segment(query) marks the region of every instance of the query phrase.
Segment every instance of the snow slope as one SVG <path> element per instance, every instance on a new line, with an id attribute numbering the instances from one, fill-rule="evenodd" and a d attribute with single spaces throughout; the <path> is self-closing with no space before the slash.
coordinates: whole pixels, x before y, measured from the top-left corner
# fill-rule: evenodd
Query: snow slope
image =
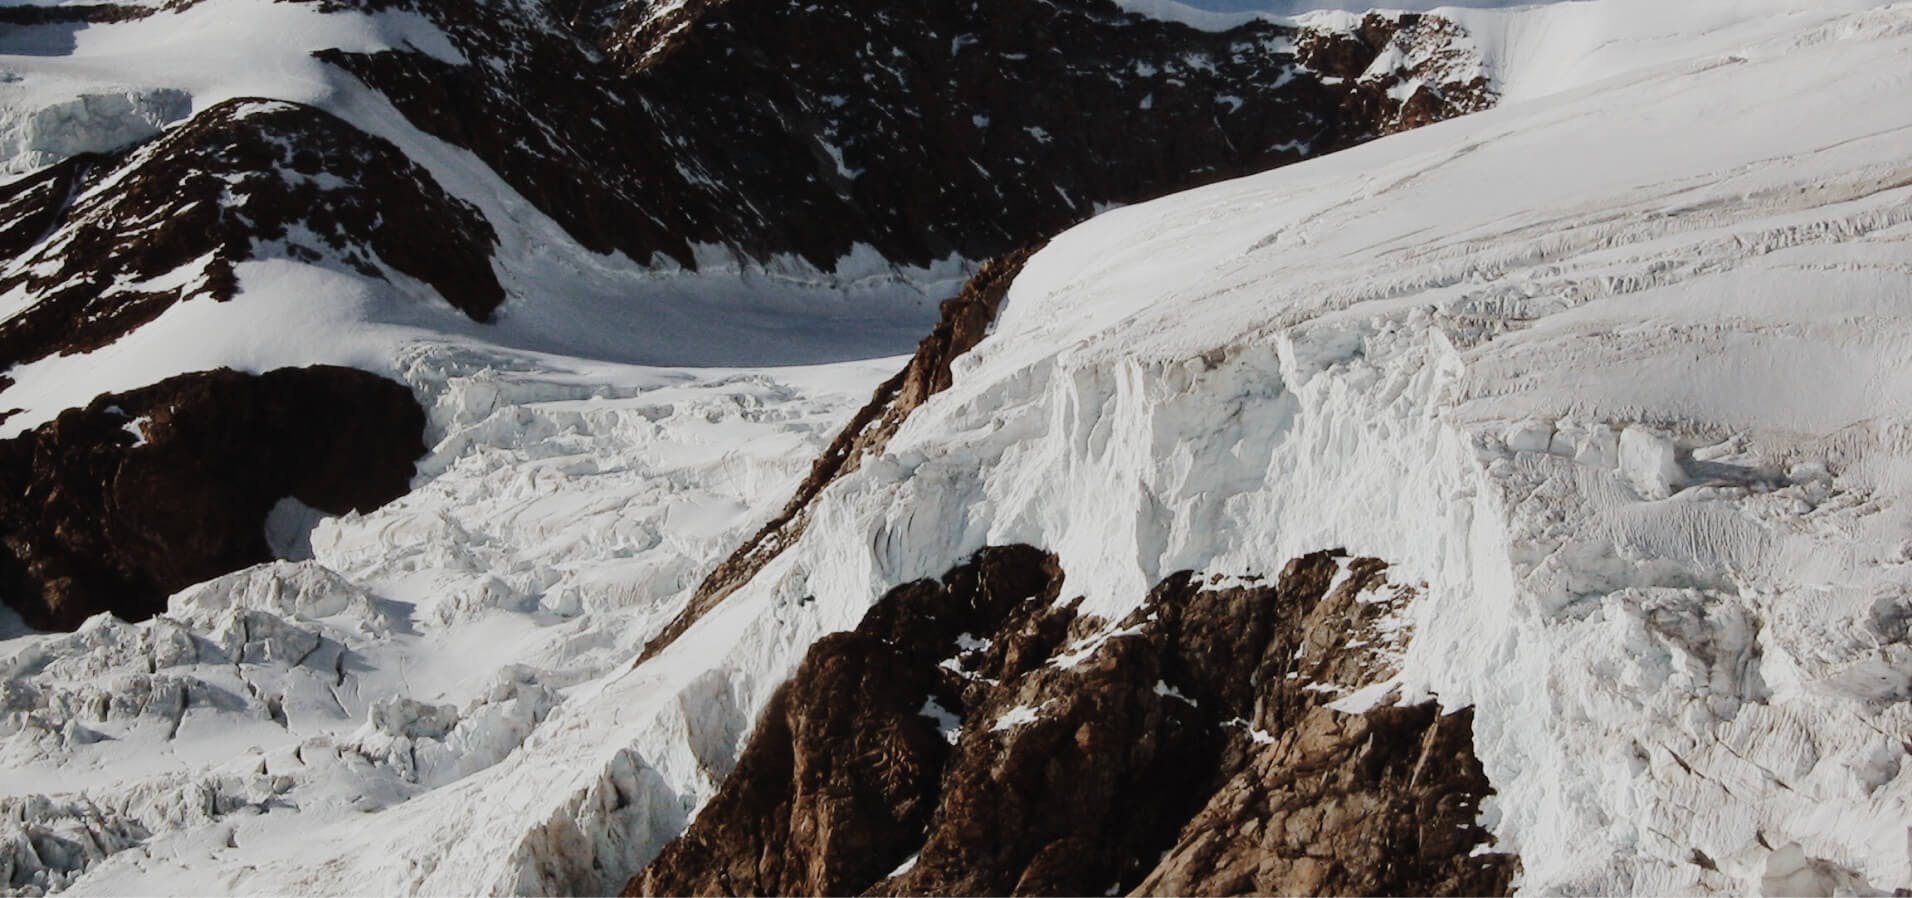
<path id="1" fill-rule="evenodd" d="M 1209 30 L 1223 30 L 1257 18 L 1324 24 L 1355 20 L 1368 8 L 1428 12 L 1460 22 L 1478 48 L 1504 104 L 1546 97 L 1625 73 L 1715 53 L 1727 53 L 1770 36 L 1804 31 L 1834 15 L 1864 10 L 1878 4 L 1864 0 L 1833 0 L 1813 5 L 1790 0 L 1683 0 L 1674 4 L 1657 0 L 1495 0 L 1405 2 L 1372 4 L 1334 0 L 1215 0 L 1185 3 L 1175 0 L 1118 0 L 1129 11 Z"/>
<path id="2" fill-rule="evenodd" d="M 105 25 L 79 31 L 70 57 L 0 56 L 45 108 L 91 91 L 182 89 L 196 106 L 250 93 L 313 101 L 396 143 L 501 230 L 500 275 L 527 301 L 489 330 L 397 295 L 420 290 L 277 261 L 243 270 L 245 327 L 209 328 L 187 302 L 110 349 L 21 373 L 22 426 L 102 391 L 206 366 L 345 361 L 400 376 L 431 404 L 435 445 L 415 494 L 371 515 L 318 522 L 290 507 L 274 521 L 280 543 L 312 558 L 239 573 L 175 597 L 166 619 L 0 642 L 0 702 L 47 710 L 0 736 L 0 882 L 86 893 L 585 893 L 613 890 L 678 830 L 727 772 L 756 710 L 819 635 L 849 626 L 885 587 L 940 572 L 985 543 L 1032 542 L 1062 555 L 1070 588 L 1113 617 L 1176 568 L 1265 573 L 1305 550 L 1342 545 L 1427 580 L 1402 685 L 1477 708 L 1477 746 L 1500 795 L 1491 828 L 1522 857 L 1530 892 L 1804 891 L 1912 886 L 1912 786 L 1898 742 L 1912 731 L 1908 588 L 1907 259 L 1912 6 L 1772 0 L 1667 4 L 1617 0 L 1466 12 L 1509 96 L 1530 100 L 1273 173 L 1112 212 L 1060 237 L 1024 271 L 995 331 L 879 457 L 827 492 L 804 539 L 657 660 L 631 670 L 630 660 L 712 562 L 781 503 L 822 444 L 898 360 L 837 361 L 901 351 L 952 271 L 896 272 L 874 265 L 679 276 L 588 253 L 464 153 L 414 131 L 389 106 L 283 46 L 223 64 L 215 24 L 291 41 L 432 42 L 409 22 L 304 16 L 299 6 L 208 0 L 205 25 L 145 43 Z M 814 368 L 666 368 L 658 364 L 739 364 L 769 345 Z M 676 322 L 638 327 L 611 310 L 634 294 Z M 844 327 L 902 299 L 906 308 L 874 336 Z M 723 328 L 692 314 L 711 294 L 734 299 Z"/>

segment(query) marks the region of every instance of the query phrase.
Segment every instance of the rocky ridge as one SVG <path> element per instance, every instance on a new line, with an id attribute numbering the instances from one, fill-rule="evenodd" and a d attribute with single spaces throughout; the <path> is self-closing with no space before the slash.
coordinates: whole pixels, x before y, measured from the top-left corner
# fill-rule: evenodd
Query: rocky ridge
<path id="1" fill-rule="evenodd" d="M 571 13 L 526 2 L 480 8 L 439 0 L 360 0 L 363 8 L 411 8 L 440 25 L 467 59 L 463 64 L 419 50 L 319 54 L 383 93 L 421 130 L 470 150 L 589 248 L 694 268 L 716 248 L 760 260 L 791 255 L 827 271 L 863 246 L 892 263 L 922 266 L 951 257 L 980 261 L 1048 236 L 1105 208 L 1330 152 L 1384 134 L 1486 107 L 1496 99 L 1468 37 L 1449 20 L 1418 14 L 1372 14 L 1348 31 L 1260 22 L 1214 33 L 1123 12 L 1105 0 L 1029 4 L 1005 0 L 933 0 L 901 12 L 878 0 L 823 5 L 784 0 L 770 3 L 578 4 Z"/>
<path id="2" fill-rule="evenodd" d="M 106 345 L 188 299 L 231 300 L 239 287 L 233 265 L 256 258 L 282 258 L 347 269 L 372 278 L 394 272 L 420 279 L 473 319 L 485 320 L 505 297 L 488 260 L 497 237 L 478 211 L 448 195 L 397 147 L 312 107 L 261 99 L 237 99 L 212 107 L 155 142 L 115 157 L 79 156 L 0 188 L 0 293 L 17 291 L 28 297 L 24 310 L 0 323 L 0 366 L 22 365 L 51 355 L 89 352 Z"/>
<path id="3" fill-rule="evenodd" d="M 1388 678 L 1409 634 L 1403 612 L 1418 590 L 1389 580 L 1382 562 L 1321 552 L 1290 562 L 1277 581 L 1176 573 L 1119 623 L 1078 614 L 1055 559 L 1028 546 L 987 549 L 941 578 L 898 586 L 872 607 L 855 629 L 817 641 L 792 679 L 772 696 L 733 772 L 686 832 L 628 885 L 626 894 L 1508 894 L 1519 862 L 1492 849 L 1478 818 L 1490 787 L 1473 754 L 1471 713 L 1430 703 L 1396 707 Z"/>

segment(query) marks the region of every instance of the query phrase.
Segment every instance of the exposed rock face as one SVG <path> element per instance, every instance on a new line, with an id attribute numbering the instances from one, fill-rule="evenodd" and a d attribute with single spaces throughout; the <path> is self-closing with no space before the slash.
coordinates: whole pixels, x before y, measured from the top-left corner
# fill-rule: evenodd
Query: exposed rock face
<path id="1" fill-rule="evenodd" d="M 104 346 L 190 297 L 229 300 L 237 289 L 233 265 L 256 257 L 281 257 L 341 267 L 379 278 L 389 269 L 423 280 L 474 319 L 484 320 L 504 297 L 489 260 L 496 236 L 477 210 L 445 194 L 432 178 L 394 146 L 315 108 L 276 101 L 240 99 L 214 106 L 152 144 L 115 157 L 79 156 L 0 189 L 0 263 L 0 293 L 21 289 L 36 300 L 26 311 L 0 324 L 0 369 L 61 353 L 84 352 Z"/>
<path id="2" fill-rule="evenodd" d="M 188 586 L 271 558 L 264 522 L 274 504 L 289 497 L 329 513 L 371 510 L 405 493 L 424 445 L 425 416 L 409 390 L 398 383 L 354 369 L 321 366 L 248 375 L 227 369 L 175 377 L 136 390 L 102 396 L 20 437 L 0 441 L 0 597 L 36 628 L 69 629 L 103 610 L 134 621 L 163 612 L 167 595 Z"/>
<path id="3" fill-rule="evenodd" d="M 1319 32 L 1260 22 L 1217 34 L 1125 13 L 1104 0 L 925 0 L 899 7 L 887 0 L 651 3 L 572 2 L 557 7 L 436 0 L 359 0 L 358 6 L 409 6 L 439 22 L 470 62 L 461 64 L 417 51 L 320 54 L 386 94 L 418 128 L 471 150 L 587 247 L 646 260 L 663 256 L 694 267 L 698 245 L 727 246 L 751 257 L 795 254 L 827 270 L 860 244 L 897 263 L 990 258 L 1059 231 L 1109 204 L 1129 202 L 1302 159 L 1416 124 L 1485 107 L 1494 97 L 1455 24 L 1419 15 L 1369 16 L 1353 34 Z"/>
<path id="4" fill-rule="evenodd" d="M 39 25 L 80 23 L 97 24 L 140 18 L 152 14 L 154 8 L 110 3 L 98 3 L 55 6 L 15 5 L 0 7 L 0 24 L 27 27 Z"/>
<path id="5" fill-rule="evenodd" d="M 1510 856 L 1475 850 L 1490 839 L 1476 823 L 1479 800 L 1492 792 L 1472 752 L 1470 713 L 1445 714 L 1434 704 L 1333 709 L 1334 698 L 1385 682 L 1407 633 L 1400 613 L 1415 591 L 1386 579 L 1384 563 L 1320 553 L 1291 562 L 1275 586 L 1252 581 L 1212 586 L 1188 572 L 1171 577 L 1119 625 L 1076 614 L 1054 559 L 1027 546 L 986 550 L 939 580 L 907 584 L 886 595 L 853 631 L 821 640 L 769 705 L 733 773 L 688 830 L 628 885 L 629 894 L 1506 894 L 1519 864 Z"/>
<path id="6" fill-rule="evenodd" d="M 1042 245 L 1037 243 L 985 264 L 957 296 L 941 304 L 939 322 L 923 340 L 905 368 L 876 389 L 872 397 L 813 464 L 812 470 L 780 513 L 708 574 L 687 605 L 647 646 L 638 663 L 653 657 L 794 542 L 806 527 L 812 501 L 830 484 L 857 469 L 864 458 L 880 453 L 910 413 L 952 384 L 952 362 L 975 346 L 986 335 L 1014 279 Z"/>

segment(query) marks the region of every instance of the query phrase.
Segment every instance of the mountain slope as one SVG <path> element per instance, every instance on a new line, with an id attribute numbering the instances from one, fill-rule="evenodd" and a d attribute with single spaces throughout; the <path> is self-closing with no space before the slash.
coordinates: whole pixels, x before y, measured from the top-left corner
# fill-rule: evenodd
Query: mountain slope
<path id="1" fill-rule="evenodd" d="M 1155 738 L 1150 720 L 1188 723 L 1180 748 L 1234 759 L 1154 829 L 1025 864 L 1032 839 L 983 839 L 955 812 L 903 881 L 929 884 L 1148 865 L 1142 891 L 1375 886 L 1360 846 L 1415 849 L 1415 887 L 1500 889 L 1505 861 L 1466 859 L 1485 838 L 1519 858 L 1518 889 L 1580 892 L 1888 890 L 1908 884 L 1905 647 L 1902 383 L 1906 10 L 1857 2 L 1651 3 L 1629 0 L 1456 12 L 1505 107 L 1249 178 L 1108 212 L 1061 236 L 969 304 L 871 409 L 855 411 L 916 340 L 971 259 L 929 269 L 860 254 L 826 268 L 785 255 L 811 234 L 699 255 L 697 272 L 597 249 L 627 233 L 580 204 L 598 148 L 577 118 L 511 126 L 579 154 L 519 168 L 505 146 L 435 137 L 427 96 L 375 90 L 381 65 L 511 86 L 475 70 L 496 62 L 528 85 L 499 101 L 564 112 L 506 40 L 591 56 L 590 7 L 495 2 L 485 7 L 533 32 L 464 35 L 452 7 L 203 0 L 182 10 L 40 34 L 67 55 L 4 58 L 34 97 L 121 94 L 109 137 L 143 133 L 172 112 L 158 89 L 188 90 L 200 110 L 255 95 L 300 103 L 356 147 L 390 143 L 425 175 L 403 189 L 478 211 L 504 300 L 482 324 L 353 231 L 339 261 L 316 232 L 235 262 L 232 300 L 184 299 L 110 346 L 15 368 L 13 435 L 106 392 L 224 363 L 251 370 L 342 360 L 405 382 L 429 416 L 413 493 L 374 510 L 331 517 L 288 503 L 266 519 L 275 561 L 180 591 L 143 624 L 96 617 L 69 635 L 12 630 L 0 647 L 5 881 L 14 889 L 144 893 L 604 893 L 619 889 L 737 791 L 777 733 L 759 722 L 777 694 L 814 695 L 829 682 L 791 678 L 865 624 L 883 596 L 1016 544 L 1053 556 L 1087 644 L 1029 653 L 1035 675 L 949 699 L 963 761 L 920 781 L 923 806 L 1009 806 L 985 772 L 1047 745 L 1105 696 L 1140 711 L 1090 735 Z M 1415 588 L 1374 609 L 1338 582 L 1322 592 L 1399 623 L 1400 644 L 1349 647 L 1318 627 L 1323 674 L 1251 708 L 1233 667 L 1197 663 L 1204 642 L 1147 621 L 1153 595 L 1262 608 L 1290 563 L 1317 573 L 1335 546 Z M 698 583 L 753 531 L 777 537 L 727 594 L 656 643 Z M 1331 821 L 1352 865 L 1258 865 L 1296 845 L 1268 822 Z M 1446 840 L 1321 811 L 1338 800 L 1454 823 Z M 640 80 L 659 60 L 605 54 L 601 78 Z M 1027 801 L 1024 821 L 1082 823 L 1052 803 Z M 1310 18 L 1324 33 L 1358 34 L 1365 17 Z M 1347 774 L 1330 782 L 1294 774 L 1311 759 Z M 1432 785 L 1416 772 L 1430 756 L 1455 761 Z M 827 254 L 850 231 L 831 221 L 815 239 Z M 222 40 L 246 66 L 205 63 Z M 458 247 L 485 247 L 477 229 L 444 235 Z M 807 464 L 847 444 L 855 464 Z M 1133 640 L 1090 624 L 1140 625 Z"/>
<path id="2" fill-rule="evenodd" d="M 1375 15 L 1352 27 L 1312 29 L 1258 22 L 1215 34 L 1135 17 L 1093 0 L 1055 6 L 930 4 L 893 16 L 881 3 L 827 12 L 813 4 L 710 4 L 640 62 L 605 58 L 586 36 L 629 50 L 641 26 L 580 34 L 541 2 L 196 2 L 76 7 L 9 6 L 5 81 L 12 168 L 75 155 L 0 187 L 0 403 L 15 434 L 104 395 L 191 371 L 345 364 L 392 376 L 403 347 L 424 337 L 575 356 L 685 364 L 765 364 L 867 357 L 905 346 L 938 286 L 991 254 L 1048 234 L 1107 205 L 1293 160 L 1490 104 L 1493 97 L 1463 32 L 1441 18 Z M 97 606 L 139 618 L 155 600 L 102 598 Z M 223 42 L 256 30 L 275 35 L 231 59 Z M 1082 107 L 1122 111 L 1120 118 L 1080 116 Z M 42 565 L 28 542 L 13 563 Z M 13 603 L 29 610 L 51 600 L 35 593 Z M 480 325 L 446 320 L 447 304 Z"/>

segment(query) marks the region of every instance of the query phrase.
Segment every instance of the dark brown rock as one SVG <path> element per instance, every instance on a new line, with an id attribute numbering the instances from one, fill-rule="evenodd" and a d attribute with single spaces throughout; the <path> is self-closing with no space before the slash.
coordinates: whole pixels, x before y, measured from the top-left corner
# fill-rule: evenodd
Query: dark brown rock
<path id="1" fill-rule="evenodd" d="M 692 244 L 727 246 L 750 258 L 795 255 L 827 270 L 860 244 L 897 263 L 992 258 L 1055 233 L 1108 205 L 1131 202 L 1324 154 L 1414 124 L 1483 108 L 1494 100 L 1452 22 L 1431 16 L 1370 16 L 1345 40 L 1266 21 L 1212 33 L 1124 12 L 1106 0 L 926 0 L 900 5 L 884 0 L 698 0 L 664 5 L 641 0 L 563 0 L 551 17 L 455 0 L 327 0 L 337 6 L 412 8 L 437 22 L 471 63 L 461 64 L 411 49 L 367 54 L 328 50 L 319 55 L 381 91 L 420 129 L 471 151 L 585 246 L 643 261 L 665 256 L 694 267 Z M 1390 90 L 1408 78 L 1430 85 L 1410 116 Z M 1409 59 L 1403 70 L 1373 63 Z"/>
<path id="2" fill-rule="evenodd" d="M 74 24 L 101 24 L 142 18 L 153 13 L 154 8 L 112 3 L 96 3 L 53 6 L 31 5 L 16 5 L 0 6 L 0 24 L 21 27 Z"/>
<path id="3" fill-rule="evenodd" d="M 0 325 L 0 369 L 54 355 L 96 350 L 157 317 L 174 303 L 191 299 L 230 300 L 238 286 L 233 265 L 266 254 L 340 267 L 378 278 L 388 268 L 424 281 L 473 319 L 485 320 L 504 297 L 489 260 L 497 238 L 478 210 L 445 194 L 426 172 L 387 141 L 371 136 L 316 108 L 277 101 L 238 99 L 208 109 L 149 145 L 111 158 L 79 156 L 0 189 L 0 258 L 19 259 L 14 275 L 0 279 L 0 292 L 23 288 L 35 304 Z M 89 190 L 116 175 L 112 189 Z M 201 265 L 193 276 L 166 277 Z"/>
<path id="4" fill-rule="evenodd" d="M 11 259 L 25 252 L 48 236 L 65 212 L 79 185 L 91 180 L 103 158 L 88 153 L 68 159 L 26 177 L 0 186 L 0 258 Z M 40 9 L 40 7 L 0 7 L 0 9 Z"/>
<path id="5" fill-rule="evenodd" d="M 770 705 L 731 777 L 690 827 L 627 886 L 630 894 L 1482 894 L 1507 894 L 1518 862 L 1506 855 L 1474 852 L 1491 838 L 1475 824 L 1480 799 L 1492 791 L 1472 753 L 1471 714 L 1445 714 L 1433 703 L 1344 714 L 1325 705 L 1333 696 L 1384 680 L 1406 635 L 1395 616 L 1414 591 L 1386 580 L 1384 563 L 1319 553 L 1291 562 L 1277 584 L 1210 588 L 1192 573 L 1172 576 L 1119 625 L 1077 615 L 1074 603 L 1058 603 L 1063 581 L 1054 559 L 1027 546 L 985 550 L 943 578 L 900 586 L 874 605 L 855 631 L 820 641 Z M 948 748 L 932 737 L 943 715 L 960 718 Z"/>
<path id="6" fill-rule="evenodd" d="M 1358 716 L 1313 708 L 1268 747 L 1253 754 L 1246 768 L 1218 789 L 1136 893 L 1170 895 L 1507 895 L 1517 866 L 1506 854 L 1469 855 L 1486 837 L 1476 824 L 1479 798 L 1492 792 L 1472 751 L 1472 709 L 1446 715 L 1433 703 L 1407 707 L 1382 707 Z"/>
<path id="7" fill-rule="evenodd" d="M 164 611 L 166 596 L 185 587 L 272 558 L 263 527 L 271 507 L 289 497 L 331 514 L 371 510 L 405 493 L 423 451 L 424 413 L 407 387 L 355 369 L 321 366 L 248 375 L 227 369 L 177 376 L 147 387 L 101 397 L 21 436 L 0 442 L 0 597 L 34 627 L 69 630 L 100 611 L 137 621 Z"/>

